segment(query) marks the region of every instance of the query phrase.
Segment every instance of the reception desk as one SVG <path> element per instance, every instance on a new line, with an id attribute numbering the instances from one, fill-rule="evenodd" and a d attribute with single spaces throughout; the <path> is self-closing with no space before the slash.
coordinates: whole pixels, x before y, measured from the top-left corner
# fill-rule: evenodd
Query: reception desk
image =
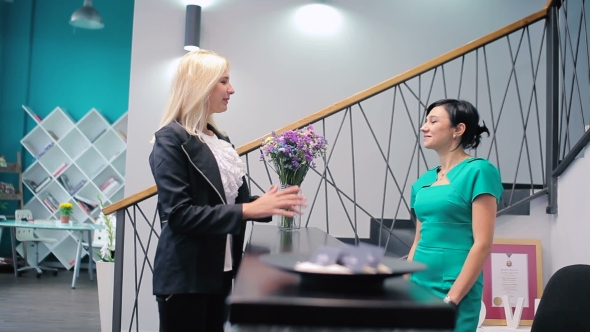
<path id="1" fill-rule="evenodd" d="M 276 226 L 255 224 L 247 243 L 242 263 L 235 280 L 234 291 L 227 301 L 230 309 L 229 321 L 235 331 L 369 331 L 452 331 L 454 324 L 454 309 L 425 289 L 410 283 L 402 277 L 394 277 L 387 279 L 382 288 L 369 290 L 335 289 L 316 287 L 301 287 L 299 275 L 283 271 L 266 265 L 259 261 L 258 256 L 270 253 L 292 252 L 311 255 L 318 246 L 341 246 L 342 242 L 316 228 L 303 228 L 294 232 L 280 232 Z"/>

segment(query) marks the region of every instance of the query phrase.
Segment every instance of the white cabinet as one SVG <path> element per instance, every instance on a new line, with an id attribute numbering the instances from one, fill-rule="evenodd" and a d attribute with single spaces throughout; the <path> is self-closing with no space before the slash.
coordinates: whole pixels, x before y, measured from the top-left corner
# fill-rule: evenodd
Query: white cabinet
<path id="1" fill-rule="evenodd" d="M 123 198 L 123 190 L 125 182 L 125 171 L 127 124 L 127 112 L 111 125 L 94 107 L 78 122 L 74 122 L 64 109 L 57 107 L 43 119 L 36 115 L 31 108 L 23 105 L 23 109 L 37 124 L 20 142 L 36 160 L 23 172 L 23 184 L 33 195 L 23 208 L 31 210 L 35 219 L 59 219 L 58 203 L 70 202 L 75 207 L 71 218 L 80 222 L 92 222 L 100 215 L 99 196 L 106 206 Z M 75 254 L 75 239 L 67 232 L 51 232 L 51 237 L 57 237 L 59 241 L 47 248 L 39 258 L 40 262 L 51 251 L 69 269 L 72 265 L 70 257 Z M 43 237 L 50 234 L 38 234 Z"/>

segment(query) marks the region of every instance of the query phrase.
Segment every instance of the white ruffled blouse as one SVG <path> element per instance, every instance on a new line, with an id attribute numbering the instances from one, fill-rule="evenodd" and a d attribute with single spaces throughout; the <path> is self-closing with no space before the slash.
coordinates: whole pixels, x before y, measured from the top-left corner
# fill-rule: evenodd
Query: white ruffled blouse
<path id="1" fill-rule="evenodd" d="M 216 136 L 210 136 L 201 132 L 202 138 L 212 152 L 217 162 L 221 178 L 223 184 L 224 192 L 227 204 L 234 204 L 238 194 L 238 189 L 243 185 L 243 177 L 246 173 L 246 165 L 240 158 L 237 152 L 230 143 L 220 139 Z M 228 271 L 232 270 L 232 262 L 230 241 L 231 241 L 230 235 L 228 235 L 226 247 L 226 253 L 225 258 L 224 271 Z"/>

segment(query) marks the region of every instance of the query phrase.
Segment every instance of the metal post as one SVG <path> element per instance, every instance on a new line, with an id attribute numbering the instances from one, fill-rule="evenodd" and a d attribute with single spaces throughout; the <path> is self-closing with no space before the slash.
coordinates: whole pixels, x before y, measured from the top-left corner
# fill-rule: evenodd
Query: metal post
<path id="1" fill-rule="evenodd" d="M 546 59 L 547 63 L 546 116 L 546 180 L 548 199 L 548 205 L 546 209 L 546 214 L 557 214 L 557 200 L 558 178 L 552 175 L 558 164 L 559 151 L 558 137 L 559 133 L 559 64 L 558 15 L 558 6 L 552 6 L 549 11 L 547 19 L 547 50 Z"/>
<path id="2" fill-rule="evenodd" d="M 125 227 L 125 215 L 126 209 L 121 209 L 116 212 L 116 241 L 115 260 L 114 279 L 113 302 L 112 327 L 112 332 L 121 331 L 122 309 L 123 274 L 124 247 Z"/>

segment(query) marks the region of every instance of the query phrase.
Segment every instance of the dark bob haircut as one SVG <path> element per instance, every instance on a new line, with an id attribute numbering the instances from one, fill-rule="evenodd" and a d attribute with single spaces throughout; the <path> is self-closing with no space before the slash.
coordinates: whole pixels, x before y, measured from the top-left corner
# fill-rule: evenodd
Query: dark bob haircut
<path id="1" fill-rule="evenodd" d="M 465 131 L 461 138 L 460 145 L 463 149 L 473 149 L 477 148 L 481 141 L 481 135 L 484 133 L 490 134 L 489 131 L 484 122 L 482 126 L 479 125 L 479 115 L 477 109 L 470 103 L 468 101 L 452 99 L 441 99 L 429 105 L 426 110 L 426 116 L 430 113 L 433 108 L 441 106 L 447 111 L 451 122 L 451 126 L 454 127 L 461 123 L 465 124 Z"/>

